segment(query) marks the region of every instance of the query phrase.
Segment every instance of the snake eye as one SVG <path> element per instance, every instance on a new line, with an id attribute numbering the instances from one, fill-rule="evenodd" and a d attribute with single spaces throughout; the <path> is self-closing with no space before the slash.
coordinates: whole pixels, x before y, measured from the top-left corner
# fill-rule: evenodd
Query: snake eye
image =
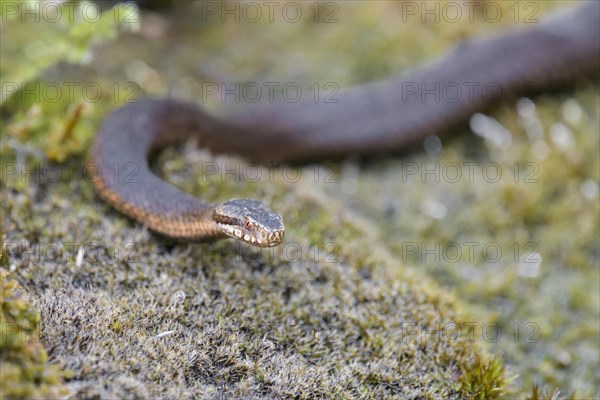
<path id="1" fill-rule="evenodd" d="M 254 228 L 254 224 L 250 220 L 246 219 L 244 224 L 245 224 L 246 229 L 250 231 L 252 231 Z"/>

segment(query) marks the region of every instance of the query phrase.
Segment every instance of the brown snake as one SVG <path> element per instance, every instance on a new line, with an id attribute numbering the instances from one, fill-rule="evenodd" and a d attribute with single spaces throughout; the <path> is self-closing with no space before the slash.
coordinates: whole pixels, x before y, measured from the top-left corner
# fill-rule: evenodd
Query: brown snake
<path id="1" fill-rule="evenodd" d="M 236 153 L 252 161 L 299 161 L 339 157 L 351 154 L 371 154 L 399 150 L 430 135 L 443 133 L 466 121 L 473 113 L 484 110 L 499 101 L 571 83 L 581 77 L 595 75 L 600 67 L 600 4 L 595 1 L 554 14 L 535 26 L 464 42 L 433 64 L 401 76 L 340 91 L 337 103 L 319 104 L 313 102 L 279 103 L 248 108 L 247 112 L 225 118 L 211 116 L 194 104 L 169 99 L 145 100 L 123 106 L 110 114 L 101 125 L 91 151 L 91 159 L 103 170 L 117 169 L 115 176 L 125 177 L 132 164 L 138 169 L 133 180 L 113 179 L 107 173 L 95 180 L 94 185 L 99 195 L 118 210 L 159 233 L 174 238 L 206 241 L 230 237 L 261 247 L 278 245 L 283 239 L 284 228 L 281 216 L 265 207 L 259 200 L 235 199 L 216 204 L 205 202 L 175 188 L 157 177 L 148 166 L 148 159 L 165 146 L 195 136 L 201 144 L 216 152 Z M 431 94 L 431 89 L 440 91 L 448 88 L 462 95 L 437 97 Z"/>

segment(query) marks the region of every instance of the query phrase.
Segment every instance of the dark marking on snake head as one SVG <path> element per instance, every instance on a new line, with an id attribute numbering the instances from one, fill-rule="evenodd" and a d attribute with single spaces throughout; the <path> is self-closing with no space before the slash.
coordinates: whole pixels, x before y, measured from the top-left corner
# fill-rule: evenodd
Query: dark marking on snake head
<path id="1" fill-rule="evenodd" d="M 282 218 L 279 214 L 268 209 L 261 201 L 250 199 L 232 199 L 216 205 L 213 214 L 213 219 L 223 234 L 243 241 L 249 244 L 260 247 L 271 247 L 280 244 L 284 237 L 284 227 Z"/>

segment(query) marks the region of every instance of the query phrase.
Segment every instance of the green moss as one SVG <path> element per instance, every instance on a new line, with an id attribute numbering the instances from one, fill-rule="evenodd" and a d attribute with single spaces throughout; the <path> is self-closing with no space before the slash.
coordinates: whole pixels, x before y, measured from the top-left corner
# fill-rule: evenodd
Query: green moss
<path id="1" fill-rule="evenodd" d="M 505 389 L 513 378 L 511 379 L 506 376 L 505 367 L 501 358 L 496 358 L 489 360 L 484 360 L 478 357 L 473 364 L 469 365 L 468 369 L 463 369 L 461 375 L 458 379 L 458 385 L 464 396 L 470 399 L 497 399 L 506 393 Z"/>
<path id="2" fill-rule="evenodd" d="M 89 54 L 91 47 L 115 38 L 120 31 L 138 29 L 139 17 L 135 8 L 124 4 L 114 7 L 111 12 L 97 15 L 98 5 L 86 1 L 57 3 L 15 1 L 3 5 L 6 21 L 3 29 L 11 31 L 11 40 L 4 41 L 2 53 L 11 57 L 2 57 L 0 64 L 0 73 L 3 77 L 2 91 L 0 95 L 3 115 L 11 115 L 11 123 L 6 130 L 6 134 L 42 149 L 50 161 L 63 162 L 73 156 L 81 156 L 87 148 L 99 121 L 90 116 L 93 108 L 99 104 L 108 104 L 123 95 L 123 91 L 109 90 L 110 83 L 94 80 L 82 80 L 81 73 L 73 72 L 68 80 L 57 80 L 55 74 L 56 64 L 67 70 L 75 71 L 74 65 L 84 65 L 89 63 Z"/>
<path id="3" fill-rule="evenodd" d="M 288 244 L 298 243 L 299 254 L 285 254 L 284 247 L 262 251 L 227 242 L 210 245 L 171 244 L 149 234 L 136 224 L 129 223 L 81 189 L 91 184 L 82 180 L 74 191 L 72 181 L 59 181 L 49 186 L 43 201 L 46 207 L 18 208 L 19 192 L 7 190 L 2 206 L 17 211 L 7 214 L 6 225 L 21 228 L 8 230 L 5 243 L 20 243 L 24 237 L 21 232 L 33 229 L 28 221 L 45 221 L 39 232 L 19 251 L 9 246 L 11 262 L 20 265 L 20 274 L 44 315 L 53 316 L 44 321 L 45 341 L 56 344 L 52 355 L 60 365 L 73 371 L 78 396 L 155 396 L 176 397 L 196 395 L 237 397 L 267 395 L 282 398 L 351 398 L 360 395 L 369 398 L 386 398 L 400 392 L 423 398 L 460 398 L 462 392 L 455 385 L 462 367 L 468 369 L 480 350 L 469 343 L 448 343 L 429 339 L 420 332 L 404 332 L 404 326 L 420 326 L 431 331 L 455 320 L 451 300 L 437 290 L 435 284 L 409 270 L 396 284 L 385 271 L 397 263 L 383 248 L 363 246 L 365 242 L 376 243 L 374 230 L 358 215 L 323 211 L 320 217 L 322 232 L 340 232 L 339 238 L 334 235 L 329 239 L 342 240 L 336 255 L 312 251 L 304 222 L 310 210 L 335 210 L 339 205 L 334 200 L 309 194 L 297 186 L 298 193 L 276 203 L 290 225 Z M 70 252 L 49 263 L 41 251 L 39 259 L 31 256 L 46 243 L 65 242 L 86 236 L 100 245 L 100 253 L 85 241 L 86 256 L 80 266 Z M 122 222 L 114 224 L 89 223 L 79 218 L 97 208 Z M 107 251 L 111 244 L 135 243 L 135 260 L 123 261 L 123 257 Z M 28 181 L 24 192 L 36 187 Z M 73 205 L 63 202 L 68 195 Z"/>
<path id="4" fill-rule="evenodd" d="M 47 354 L 39 340 L 39 333 L 40 313 L 30 304 L 25 292 L 14 279 L 10 277 L 7 271 L 0 268 L 0 376 L 0 398 L 53 398 L 66 396 L 69 392 L 63 384 L 63 378 L 69 375 L 55 365 L 49 365 L 47 361 Z"/>
<path id="5" fill-rule="evenodd" d="M 18 0 L 3 5 L 3 29 L 11 32 L 11 39 L 3 42 L 2 53 L 13 55 L 9 58 L 3 56 L 0 62 L 0 74 L 4 77 L 0 102 L 19 107 L 23 99 L 27 99 L 23 105 L 32 106 L 41 102 L 50 107 L 53 101 L 43 101 L 45 89 L 39 85 L 26 87 L 20 85 L 26 82 L 35 82 L 39 77 L 40 72 L 58 63 L 85 63 L 90 61 L 89 54 L 91 47 L 107 40 L 115 39 L 120 29 L 138 30 L 139 18 L 135 9 L 129 5 L 119 5 L 114 8 L 114 12 L 97 15 L 99 8 L 93 3 L 85 1 L 45 4 Z M 54 93 L 51 94 L 44 100 L 54 99 Z"/>

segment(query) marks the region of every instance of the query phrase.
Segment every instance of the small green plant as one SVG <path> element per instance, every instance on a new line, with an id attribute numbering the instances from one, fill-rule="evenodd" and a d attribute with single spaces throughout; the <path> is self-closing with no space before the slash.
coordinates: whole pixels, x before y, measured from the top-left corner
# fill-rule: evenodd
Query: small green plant
<path id="1" fill-rule="evenodd" d="M 485 400 L 496 399 L 505 394 L 505 387 L 516 377 L 506 377 L 505 371 L 505 367 L 501 358 L 494 358 L 489 361 L 478 356 L 469 368 L 462 368 L 462 374 L 458 380 L 460 390 L 465 397 L 471 399 L 478 399 Z"/>

